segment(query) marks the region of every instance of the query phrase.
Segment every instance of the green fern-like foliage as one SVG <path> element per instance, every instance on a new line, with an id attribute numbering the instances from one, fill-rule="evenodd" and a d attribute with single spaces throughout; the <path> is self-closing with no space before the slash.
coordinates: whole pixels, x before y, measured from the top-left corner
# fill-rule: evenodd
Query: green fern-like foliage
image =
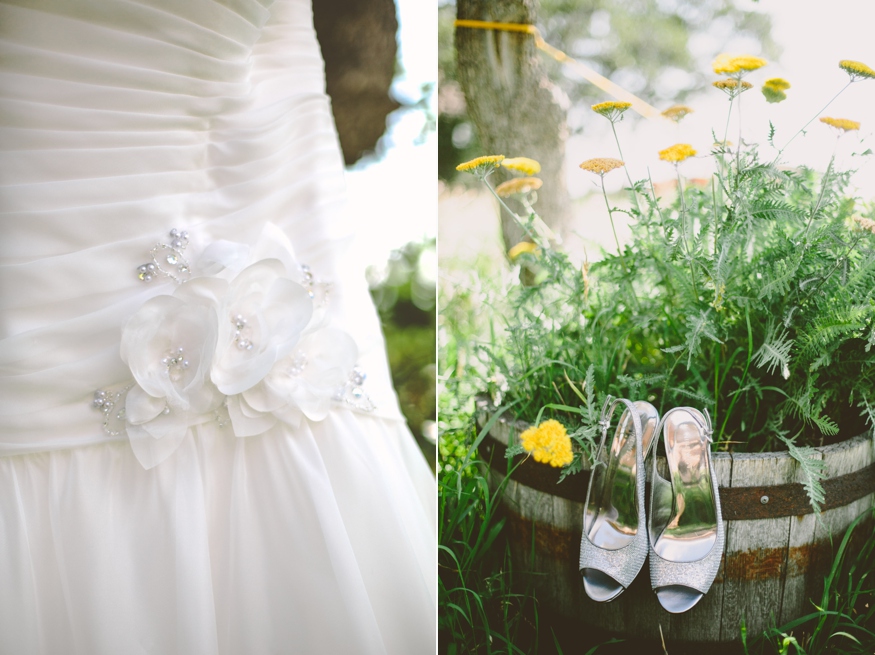
<path id="1" fill-rule="evenodd" d="M 820 506 L 824 501 L 826 495 L 821 481 L 827 477 L 826 464 L 819 458 L 819 454 L 814 448 L 807 446 L 797 446 L 793 440 L 780 436 L 781 441 L 786 445 L 791 457 L 798 462 L 803 478 L 803 485 L 812 507 L 816 513 L 820 513 Z"/>
<path id="2" fill-rule="evenodd" d="M 635 183 L 639 209 L 624 210 L 633 217 L 632 236 L 621 254 L 608 255 L 583 273 L 557 248 L 545 248 L 525 263 L 537 272 L 536 283 L 515 285 L 494 307 L 505 319 L 502 332 L 483 348 L 489 361 L 509 382 L 508 396 L 518 402 L 520 416 L 531 421 L 543 411 L 576 426 L 585 424 L 577 414 L 545 406 L 597 407 L 605 394 L 652 401 L 662 413 L 679 403 L 708 410 L 714 419 L 716 447 L 744 450 L 790 449 L 805 460 L 808 448 L 853 436 L 875 425 L 875 235 L 850 220 L 853 215 L 875 218 L 875 208 L 847 194 L 848 175 L 829 164 L 822 175 L 805 168 L 787 170 L 760 159 L 756 146 L 746 146 L 739 152 L 715 149 L 716 173 L 710 185 L 687 188 L 670 203 L 656 196 L 648 180 Z M 809 498 L 817 500 L 817 465 L 799 462 L 810 479 Z M 573 390 L 598 394 L 584 403 Z"/>

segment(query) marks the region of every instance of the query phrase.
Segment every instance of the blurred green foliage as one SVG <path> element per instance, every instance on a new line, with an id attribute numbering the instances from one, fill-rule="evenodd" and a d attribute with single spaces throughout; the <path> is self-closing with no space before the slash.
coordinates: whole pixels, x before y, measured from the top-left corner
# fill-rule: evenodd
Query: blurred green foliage
<path id="1" fill-rule="evenodd" d="M 387 345 L 389 363 L 401 407 L 410 428 L 433 469 L 435 464 L 436 410 L 435 378 L 436 328 L 435 286 L 437 271 L 436 244 L 434 238 L 411 243 L 393 252 L 385 265 L 369 267 L 368 276 L 372 296 L 380 314 Z"/>

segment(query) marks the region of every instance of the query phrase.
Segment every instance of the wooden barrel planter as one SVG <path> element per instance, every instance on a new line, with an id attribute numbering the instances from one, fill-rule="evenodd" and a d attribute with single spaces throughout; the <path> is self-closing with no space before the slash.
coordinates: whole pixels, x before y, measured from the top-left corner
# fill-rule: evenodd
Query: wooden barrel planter
<path id="1" fill-rule="evenodd" d="M 875 505 L 875 446 L 871 433 L 816 449 L 827 466 L 826 500 L 818 521 L 802 486 L 799 465 L 786 453 L 713 453 L 713 462 L 718 478 L 726 536 L 723 562 L 712 589 L 691 611 L 676 616 L 663 611 L 650 587 L 648 561 L 630 588 L 612 603 L 595 603 L 585 594 L 578 570 L 583 511 L 589 477 L 588 468 L 558 484 L 559 470 L 528 459 L 515 469 L 507 483 L 502 500 L 515 570 L 530 572 L 541 611 L 632 638 L 660 639 L 660 626 L 666 642 L 738 642 L 743 618 L 752 637 L 773 624 L 779 625 L 813 612 L 809 599 L 820 601 L 824 581 L 848 524 Z M 490 482 L 496 489 L 508 471 L 505 449 L 528 425 L 501 417 L 481 443 L 480 454 L 489 464 Z M 478 424 L 485 426 L 494 409 L 485 400 L 478 404 Z"/>

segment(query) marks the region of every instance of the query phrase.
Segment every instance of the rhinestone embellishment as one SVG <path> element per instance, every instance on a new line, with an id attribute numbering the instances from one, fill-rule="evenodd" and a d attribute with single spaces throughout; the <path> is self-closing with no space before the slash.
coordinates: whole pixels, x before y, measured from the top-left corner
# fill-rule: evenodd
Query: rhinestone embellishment
<path id="1" fill-rule="evenodd" d="M 189 360 L 185 358 L 183 346 L 171 351 L 166 357 L 162 358 L 161 362 L 166 368 L 166 373 L 171 379 L 176 380 L 180 379 L 183 371 L 189 368 L 190 364 Z"/>
<path id="2" fill-rule="evenodd" d="M 152 261 L 138 266 L 137 271 L 138 279 L 144 282 L 150 282 L 159 274 L 172 279 L 179 284 L 189 280 L 191 271 L 190 266 L 183 253 L 189 242 L 189 235 L 187 231 L 181 231 L 174 228 L 169 233 L 169 243 L 157 243 L 150 251 Z"/>
<path id="3" fill-rule="evenodd" d="M 308 362 L 306 354 L 301 351 L 297 351 L 292 360 L 290 368 L 288 370 L 288 374 L 293 377 L 297 377 L 303 374 Z"/>
<path id="4" fill-rule="evenodd" d="M 367 377 L 365 372 L 360 367 L 356 366 L 351 372 L 347 381 L 344 385 L 337 390 L 334 397 L 336 401 L 342 402 L 352 407 L 365 411 L 373 411 L 376 407 L 362 387 Z"/>
<path id="5" fill-rule="evenodd" d="M 105 433 L 111 436 L 119 436 L 125 432 L 126 413 L 124 403 L 124 397 L 134 384 L 130 384 L 115 392 L 103 389 L 99 389 L 94 392 L 92 407 L 104 415 L 103 425 L 103 429 Z"/>
<path id="6" fill-rule="evenodd" d="M 239 314 L 231 317 L 231 323 L 235 326 L 234 341 L 237 345 L 238 349 L 250 351 L 253 349 L 254 343 L 246 335 L 251 333 L 251 328 L 249 328 L 247 320 L 243 315 Z"/>
<path id="7" fill-rule="evenodd" d="M 300 267 L 302 275 L 301 285 L 307 290 L 309 297 L 313 300 L 316 307 L 324 307 L 328 302 L 331 289 L 331 284 L 317 279 L 308 265 L 302 264 Z"/>

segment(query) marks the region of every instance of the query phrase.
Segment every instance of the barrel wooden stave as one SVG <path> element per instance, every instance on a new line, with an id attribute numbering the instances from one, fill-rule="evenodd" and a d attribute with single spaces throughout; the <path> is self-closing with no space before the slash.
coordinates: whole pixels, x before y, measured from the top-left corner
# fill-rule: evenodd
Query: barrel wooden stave
<path id="1" fill-rule="evenodd" d="M 720 619 L 720 641 L 731 641 L 738 638 L 740 625 L 743 619 L 750 634 L 761 632 L 772 620 L 777 621 L 780 614 L 786 553 L 790 529 L 790 516 L 749 521 L 729 521 L 726 534 L 725 557 L 726 564 L 723 609 Z M 794 460 L 786 453 L 742 453 L 732 455 L 731 487 L 776 485 L 787 482 L 794 470 Z"/>
<path id="2" fill-rule="evenodd" d="M 846 528 L 861 514 L 875 505 L 875 494 L 871 493 L 841 507 L 834 508 L 821 514 L 821 520 L 815 523 L 813 545 L 810 555 L 811 566 L 821 572 L 821 577 L 829 572 L 834 556 L 840 545 Z M 875 462 L 875 435 L 868 439 L 858 438 L 839 443 L 822 449 L 824 461 L 829 478 L 850 473 Z M 823 589 L 822 578 L 810 576 L 806 587 L 807 597 L 819 604 Z M 815 610 L 806 601 L 804 614 Z"/>
<path id="3" fill-rule="evenodd" d="M 817 542 L 815 530 L 818 520 L 817 514 L 811 514 L 789 517 L 789 533 L 781 608 L 776 617 L 777 624 L 781 625 L 801 616 L 812 609 L 808 602 L 811 593 L 815 591 L 814 575 L 807 575 L 812 560 L 812 545 Z M 805 476 L 800 464 L 793 459 L 794 468 L 790 478 L 795 482 L 804 483 Z M 824 454 L 820 451 L 815 451 L 814 458 L 822 460 Z"/>
<path id="4" fill-rule="evenodd" d="M 811 611 L 809 599 L 819 602 L 823 581 L 845 528 L 859 515 L 874 504 L 875 493 L 822 513 L 764 519 L 724 521 L 727 539 L 723 563 L 711 591 L 690 612 L 674 616 L 663 610 L 650 589 L 648 562 L 629 589 L 611 603 L 597 603 L 585 596 L 578 572 L 578 551 L 582 528 L 583 504 L 509 480 L 503 503 L 507 510 L 512 556 L 518 571 L 530 571 L 541 611 L 552 611 L 568 618 L 631 637 L 660 639 L 660 626 L 666 641 L 726 642 L 739 640 L 741 616 L 745 617 L 749 636 L 775 623 L 779 625 Z M 713 460 L 719 487 L 764 486 L 802 481 L 801 466 L 786 453 L 741 454 L 713 453 Z M 874 440 L 860 437 L 818 450 L 827 463 L 829 478 L 859 470 L 875 461 Z M 525 425 L 499 419 L 491 434 L 502 443 L 513 444 Z M 504 477 L 492 470 L 492 483 L 497 486 Z M 835 535 L 834 549 L 827 542 L 829 530 Z M 481 426 L 489 414 L 480 415 Z"/>

